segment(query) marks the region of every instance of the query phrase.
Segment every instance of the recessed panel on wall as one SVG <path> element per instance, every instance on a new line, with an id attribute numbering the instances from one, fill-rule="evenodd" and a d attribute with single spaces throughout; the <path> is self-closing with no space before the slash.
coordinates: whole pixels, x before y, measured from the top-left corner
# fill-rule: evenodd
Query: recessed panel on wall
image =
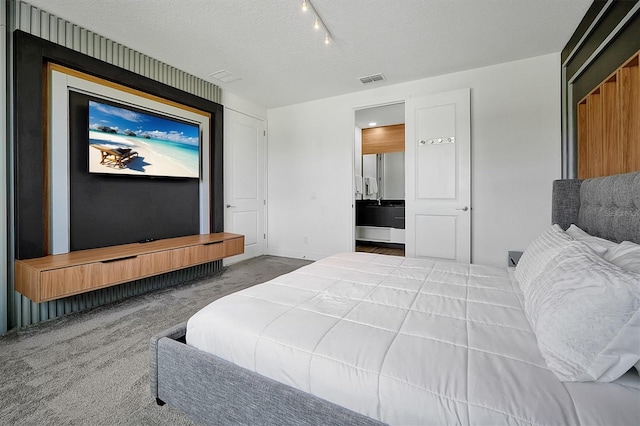
<path id="1" fill-rule="evenodd" d="M 232 158 L 234 170 L 243 170 L 243 175 L 241 179 L 235 179 L 233 183 L 233 198 L 238 199 L 248 199 L 253 200 L 258 198 L 258 190 L 257 186 L 258 182 L 257 176 L 258 170 L 258 148 L 256 144 L 257 139 L 256 134 L 256 128 L 248 125 L 236 124 L 232 130 L 234 139 L 233 144 L 233 154 Z"/>
<path id="2" fill-rule="evenodd" d="M 50 253 L 58 254 L 80 249 L 99 247 L 118 241 L 123 243 L 185 235 L 192 228 L 184 225 L 192 219 L 194 205 L 199 207 L 200 232 L 208 233 L 210 229 L 210 114 L 134 91 L 56 64 L 48 64 L 49 82 L 49 140 L 48 155 L 50 195 Z M 127 204 L 98 202 L 100 212 L 94 212 L 86 199 L 125 199 Z M 182 211 L 167 201 L 179 186 L 181 202 L 177 204 L 190 210 Z M 185 188 L 194 186 L 198 186 L 199 198 L 197 203 L 192 202 Z M 78 191 L 91 192 L 90 196 L 78 196 Z M 117 232 L 110 225 L 111 221 L 119 223 Z M 141 194 L 136 192 L 145 187 Z"/>
<path id="3" fill-rule="evenodd" d="M 418 237 L 416 240 L 416 257 L 422 257 L 443 259 L 456 261 L 456 245 L 457 237 L 456 226 L 457 216 L 435 215 L 416 215 L 416 233 Z M 431 241 L 438 241 L 438 244 L 432 244 Z"/>
<path id="4" fill-rule="evenodd" d="M 455 199 L 457 195 L 457 165 L 455 135 L 456 104 L 449 104 L 417 109 L 416 113 L 416 129 L 418 140 L 416 160 L 416 186 L 418 190 L 417 199 Z"/>

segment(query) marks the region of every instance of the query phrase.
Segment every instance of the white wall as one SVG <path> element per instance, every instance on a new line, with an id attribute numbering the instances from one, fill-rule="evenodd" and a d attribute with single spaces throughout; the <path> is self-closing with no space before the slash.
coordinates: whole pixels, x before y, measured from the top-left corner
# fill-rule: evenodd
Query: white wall
<path id="1" fill-rule="evenodd" d="M 550 224 L 552 180 L 560 177 L 561 165 L 560 142 L 560 54 L 543 56 L 330 98 L 268 110 L 269 134 L 268 161 L 268 216 L 269 254 L 316 259 L 338 252 L 351 251 L 353 246 L 352 182 L 353 162 L 354 109 L 467 87 L 471 87 L 472 187 L 472 262 L 501 266 L 506 265 L 507 250 L 523 250 L 530 241 Z"/>
<path id="2" fill-rule="evenodd" d="M 266 120 L 267 116 L 267 109 L 243 98 L 225 89 L 222 92 L 222 104 L 224 107 L 259 119 Z"/>

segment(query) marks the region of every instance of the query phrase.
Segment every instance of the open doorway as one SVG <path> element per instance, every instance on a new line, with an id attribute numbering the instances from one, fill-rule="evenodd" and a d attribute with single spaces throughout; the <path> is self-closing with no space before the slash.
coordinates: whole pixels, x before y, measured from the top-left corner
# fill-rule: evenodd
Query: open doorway
<path id="1" fill-rule="evenodd" d="M 355 110 L 354 165 L 355 251 L 405 256 L 405 176 L 404 169 L 405 159 L 404 155 L 405 147 L 405 105 L 401 102 L 392 104 L 371 107 Z"/>

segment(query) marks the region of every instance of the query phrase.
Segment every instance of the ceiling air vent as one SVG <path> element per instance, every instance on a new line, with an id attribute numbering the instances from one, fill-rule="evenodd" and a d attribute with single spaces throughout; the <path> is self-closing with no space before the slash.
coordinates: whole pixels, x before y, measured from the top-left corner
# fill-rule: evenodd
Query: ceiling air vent
<path id="1" fill-rule="evenodd" d="M 359 80 L 364 84 L 385 80 L 386 79 L 384 75 L 382 73 L 378 73 L 378 74 L 369 75 L 369 76 L 360 77 Z"/>
<path id="2" fill-rule="evenodd" d="M 230 83 L 239 80 L 241 80 L 241 78 L 237 76 L 226 70 L 219 70 L 219 71 L 209 74 L 210 77 L 223 83 Z"/>

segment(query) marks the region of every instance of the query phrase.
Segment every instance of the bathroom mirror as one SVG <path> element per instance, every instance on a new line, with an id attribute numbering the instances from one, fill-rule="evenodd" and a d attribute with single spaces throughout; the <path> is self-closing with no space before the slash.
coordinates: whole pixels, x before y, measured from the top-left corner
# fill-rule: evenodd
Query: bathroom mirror
<path id="1" fill-rule="evenodd" d="M 393 152 L 391 153 L 362 155 L 363 185 L 363 199 L 403 200 L 405 196 L 404 152 Z"/>

